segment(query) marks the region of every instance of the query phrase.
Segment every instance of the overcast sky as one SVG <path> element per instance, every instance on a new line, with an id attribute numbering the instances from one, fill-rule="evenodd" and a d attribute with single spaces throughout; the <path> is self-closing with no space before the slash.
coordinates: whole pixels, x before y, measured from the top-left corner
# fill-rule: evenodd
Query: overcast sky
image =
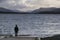
<path id="1" fill-rule="evenodd" d="M 9 9 L 22 11 L 29 11 L 37 9 L 43 7 L 60 7 L 60 0 L 0 0 L 0 7 L 3 7 Z"/>

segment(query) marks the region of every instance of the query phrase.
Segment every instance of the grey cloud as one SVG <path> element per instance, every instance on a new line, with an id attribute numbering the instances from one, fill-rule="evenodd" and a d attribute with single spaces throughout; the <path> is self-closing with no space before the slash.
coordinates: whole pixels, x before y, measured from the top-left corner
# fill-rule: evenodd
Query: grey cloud
<path id="1" fill-rule="evenodd" d="M 26 6 L 24 3 L 22 3 L 24 0 L 1 0 L 2 2 L 1 1 L 0 7 L 2 7 L 10 9 L 21 9 L 25 11 L 26 10 L 30 10 L 35 8 L 36 7 L 31 7 L 27 5 L 31 4 L 35 5 L 36 3 L 31 2 L 33 1 L 29 2 L 28 2 L 28 0 L 26 0 L 28 3 L 27 4 Z M 9 3 L 13 1 L 14 1 L 16 2 L 14 3 Z M 15 4 L 17 5 L 14 5 Z"/>
<path id="2" fill-rule="evenodd" d="M 8 8 L 9 9 L 14 9 L 12 10 L 16 9 L 20 9 L 24 11 L 32 10 L 42 7 L 53 7 L 51 6 L 56 7 L 60 7 L 59 3 L 60 5 L 60 1 L 52 0 L 54 1 L 50 0 L 0 0 L 0 7 Z M 57 3 L 54 3 L 55 2 Z"/>
<path id="3" fill-rule="evenodd" d="M 37 5 L 42 3 L 42 0 L 32 0 L 34 1 L 27 0 L 26 3 L 28 4 Z"/>
<path id="4" fill-rule="evenodd" d="M 0 0 L 0 3 L 4 1 L 5 0 Z"/>
<path id="5" fill-rule="evenodd" d="M 27 8 L 27 6 L 22 4 L 21 5 L 17 5 L 16 7 L 21 9 L 26 8 Z"/>
<path id="6" fill-rule="evenodd" d="M 5 0 L 0 0 L 0 2 L 1 2 Z"/>
<path id="7" fill-rule="evenodd" d="M 5 0 L 0 0 L 0 3 L 7 1 Z"/>

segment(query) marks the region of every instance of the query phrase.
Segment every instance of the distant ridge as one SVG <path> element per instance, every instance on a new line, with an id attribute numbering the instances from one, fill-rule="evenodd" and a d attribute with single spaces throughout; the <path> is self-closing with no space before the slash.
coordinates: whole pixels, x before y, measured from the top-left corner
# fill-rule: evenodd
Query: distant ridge
<path id="1" fill-rule="evenodd" d="M 0 12 L 14 12 L 14 11 L 4 8 L 0 7 Z"/>
<path id="2" fill-rule="evenodd" d="M 35 13 L 40 14 L 60 14 L 60 8 L 56 8 L 53 7 L 49 8 L 40 8 L 33 11 L 31 12 L 34 13 L 37 14 Z"/>
<path id="3" fill-rule="evenodd" d="M 23 12 L 16 10 L 12 10 L 0 7 L 0 14 L 24 14 L 28 12 Z"/>
<path id="4" fill-rule="evenodd" d="M 52 8 L 54 7 L 50 8 L 40 8 L 35 10 L 31 12 L 23 12 L 16 10 L 12 10 L 0 7 L 0 14 L 60 14 L 60 8 Z"/>

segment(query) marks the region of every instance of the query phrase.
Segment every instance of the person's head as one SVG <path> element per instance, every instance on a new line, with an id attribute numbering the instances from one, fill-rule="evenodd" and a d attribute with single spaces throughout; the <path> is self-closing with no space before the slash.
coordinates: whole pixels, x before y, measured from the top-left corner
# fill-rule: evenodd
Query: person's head
<path id="1" fill-rule="evenodd" d="M 14 27 L 19 27 L 17 25 Z"/>

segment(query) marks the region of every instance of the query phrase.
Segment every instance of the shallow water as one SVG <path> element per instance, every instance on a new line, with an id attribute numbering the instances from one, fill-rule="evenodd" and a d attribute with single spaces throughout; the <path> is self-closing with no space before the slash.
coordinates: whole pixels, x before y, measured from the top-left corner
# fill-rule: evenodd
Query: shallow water
<path id="1" fill-rule="evenodd" d="M 19 29 L 19 35 L 22 34 L 26 34 L 31 35 L 44 37 L 49 36 L 51 36 L 55 34 L 60 34 L 60 30 L 59 32 L 60 28 L 60 14 L 0 14 L 0 34 L 14 34 L 14 28 L 16 24 L 18 25 Z"/>

